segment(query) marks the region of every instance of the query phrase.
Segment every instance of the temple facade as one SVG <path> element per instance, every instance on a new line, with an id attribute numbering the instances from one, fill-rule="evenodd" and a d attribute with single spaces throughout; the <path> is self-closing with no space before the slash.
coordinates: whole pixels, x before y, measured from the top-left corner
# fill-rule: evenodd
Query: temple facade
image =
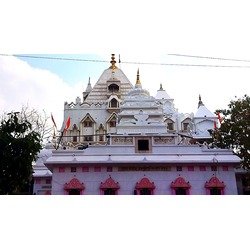
<path id="1" fill-rule="evenodd" d="M 240 159 L 229 150 L 215 148 L 211 148 L 209 144 L 210 136 L 209 130 L 212 130 L 217 123 L 217 117 L 205 107 L 199 95 L 198 107 L 195 113 L 185 114 L 179 113 L 174 105 L 174 101 L 167 93 L 161 84 L 155 97 L 151 96 L 149 92 L 143 88 L 138 69 L 135 84 L 131 84 L 122 70 L 117 67 L 114 54 L 112 54 L 110 67 L 103 72 L 96 84 L 92 88 L 90 80 L 81 98 L 77 97 L 75 103 L 64 103 L 64 122 L 61 129 L 61 135 L 56 149 L 51 150 L 51 155 L 44 160 L 42 167 L 48 170 L 47 175 L 51 174 L 51 194 L 87 194 L 91 195 L 104 194 L 140 195 L 147 194 L 165 195 L 178 194 L 195 194 L 199 195 L 214 194 L 237 194 L 235 174 L 234 168 L 239 165 Z M 43 193 L 40 186 L 48 176 L 38 175 L 38 167 L 34 175 L 34 193 Z M 39 165 L 41 173 L 41 160 Z"/>

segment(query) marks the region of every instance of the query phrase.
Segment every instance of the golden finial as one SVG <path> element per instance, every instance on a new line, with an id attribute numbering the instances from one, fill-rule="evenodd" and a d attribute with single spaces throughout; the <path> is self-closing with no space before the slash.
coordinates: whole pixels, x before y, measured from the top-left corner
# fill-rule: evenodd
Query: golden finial
<path id="1" fill-rule="evenodd" d="M 136 85 L 141 85 L 139 72 L 139 68 L 138 67 L 137 74 Z"/>
<path id="2" fill-rule="evenodd" d="M 117 67 L 115 64 L 116 63 L 115 58 L 115 54 L 111 54 L 111 59 L 110 63 L 111 63 L 110 69 L 114 70 L 118 68 Z"/>

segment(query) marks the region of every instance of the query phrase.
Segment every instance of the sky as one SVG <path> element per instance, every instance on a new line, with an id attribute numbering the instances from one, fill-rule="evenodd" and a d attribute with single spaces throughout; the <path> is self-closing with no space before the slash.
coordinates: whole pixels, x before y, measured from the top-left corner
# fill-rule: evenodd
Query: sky
<path id="1" fill-rule="evenodd" d="M 92 87 L 105 69 L 109 67 L 111 53 L 115 53 L 117 61 L 119 53 L 122 63 L 118 65 L 128 77 L 132 84 L 135 84 L 137 70 L 139 67 L 142 86 L 154 96 L 159 88 L 160 84 L 175 101 L 175 106 L 180 112 L 187 113 L 196 112 L 199 93 L 206 107 L 213 112 L 217 109 L 226 108 L 230 100 L 250 93 L 250 39 L 247 32 L 250 17 L 247 11 L 247 1 L 241 1 L 173 1 L 134 1 L 120 2 L 118 7 L 117 1 L 108 0 L 104 2 L 95 0 L 81 6 L 79 1 L 72 1 L 70 5 L 68 1 L 53 2 L 48 5 L 44 2 L 39 1 L 35 3 L 26 0 L 21 3 L 12 0 L 4 4 L 0 11 L 0 26 L 2 34 L 0 44 L 0 82 L 1 86 L 0 97 L 0 113 L 7 112 L 20 109 L 23 104 L 40 110 L 44 109 L 48 114 L 52 113 L 60 128 L 63 117 L 63 105 L 65 101 L 70 102 L 75 101 L 77 95 L 81 97 L 90 76 Z M 58 57 L 107 61 L 107 63 L 41 59 L 5 56 L 13 54 Z M 242 67 L 220 67 L 198 66 L 164 65 L 158 64 L 173 64 L 235 66 Z M 188 57 L 179 55 L 186 55 L 217 58 L 221 59 L 215 59 Z M 247 61 L 223 60 L 222 59 L 242 59 Z M 29 5 L 29 9 L 23 8 L 25 2 Z M 148 65 L 142 63 L 155 63 L 158 65 Z M 131 64 L 125 62 L 137 62 Z"/>
<path id="2" fill-rule="evenodd" d="M 218 108 L 226 108 L 232 98 L 250 93 L 250 68 L 203 67 L 179 66 L 152 66 L 140 64 L 127 64 L 123 62 L 152 62 L 157 63 L 250 66 L 249 62 L 208 59 L 174 56 L 168 54 L 178 54 L 222 58 L 250 60 L 250 44 L 249 27 L 250 19 L 248 1 L 238 0 L 177 0 L 173 1 L 167 0 L 128 0 L 124 1 L 106 0 L 81 1 L 77 0 L 44 1 L 36 0 L 9 0 L 0 2 L 0 54 L 51 55 L 76 57 L 109 61 L 111 53 L 120 54 L 122 63 L 119 65 L 134 85 L 136 78 L 136 73 L 139 66 L 142 86 L 150 91 L 151 95 L 155 94 L 161 83 L 166 91 L 175 101 L 175 106 L 181 112 L 196 112 L 199 93 L 205 105 L 212 111 Z M 210 249 L 215 245 L 219 248 L 237 247 L 247 239 L 247 230 L 243 230 L 237 235 L 233 227 L 242 228 L 237 222 L 242 221 L 247 225 L 247 219 L 242 211 L 237 211 L 239 200 L 231 202 L 230 197 L 225 197 L 220 204 L 199 199 L 189 198 L 193 203 L 184 203 L 180 199 L 177 206 L 172 207 L 173 199 L 154 197 L 155 206 L 148 211 L 149 203 L 134 213 L 134 209 L 141 204 L 133 203 L 125 197 L 119 199 L 120 204 L 114 203 L 112 207 L 102 199 L 102 203 L 90 210 L 83 210 L 91 204 L 82 200 L 80 207 L 77 200 L 66 203 L 60 197 L 52 199 L 60 203 L 40 199 L 40 203 L 33 203 L 34 197 L 26 206 L 15 200 L 11 203 L 1 203 L 1 208 L 5 208 L 1 218 L 4 230 L 2 245 L 19 244 L 30 250 L 35 245 L 40 249 L 48 246 L 48 240 L 61 239 L 51 243 L 57 248 L 66 249 L 83 245 L 82 236 L 84 234 L 92 249 L 94 244 L 108 245 L 109 249 L 126 249 L 130 248 L 165 249 L 167 245 L 196 249 Z M 32 108 L 45 109 L 48 114 L 52 113 L 58 125 L 62 122 L 64 102 L 75 101 L 76 97 L 81 96 L 90 76 L 92 85 L 96 83 L 103 70 L 109 67 L 109 63 L 90 63 L 62 61 L 34 60 L 0 55 L 0 113 L 18 109 L 27 104 Z M 179 238 L 179 230 L 182 225 L 189 230 Z M 10 217 L 5 214 L 16 207 L 22 212 L 22 216 L 15 210 Z M 80 229 L 72 232 L 64 229 L 83 225 Z M 110 241 L 110 233 L 109 228 L 118 241 Z M 27 230 L 29 230 L 29 244 L 27 245 Z M 124 240 L 124 235 L 128 236 L 132 241 Z M 36 228 L 30 233 L 30 224 Z M 242 208 L 250 205 L 240 203 Z M 50 212 L 39 211 L 41 207 Z M 105 226 L 105 230 L 100 231 L 100 226 Z M 154 231 L 148 231 L 147 224 Z M 213 232 L 213 238 L 206 237 Z M 13 242 L 13 235 L 19 238 Z M 30 215 L 33 219 L 26 223 Z M 131 227 L 130 221 L 137 223 Z M 220 226 L 215 228 L 210 222 Z M 45 235 L 45 240 L 41 240 L 41 235 Z M 24 223 L 29 227 L 23 230 Z M 92 220 L 98 216 L 98 222 Z M 200 204 L 205 204 L 201 211 Z M 99 242 L 95 237 L 97 231 Z M 115 207 L 121 210 L 111 210 Z M 95 200 L 90 200 L 93 205 Z"/>

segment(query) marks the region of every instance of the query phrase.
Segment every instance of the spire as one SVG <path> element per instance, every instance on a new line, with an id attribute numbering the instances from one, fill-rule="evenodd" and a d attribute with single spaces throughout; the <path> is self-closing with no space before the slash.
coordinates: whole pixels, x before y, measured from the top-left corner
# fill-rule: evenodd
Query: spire
<path id="1" fill-rule="evenodd" d="M 89 93 L 90 91 L 91 93 L 92 88 L 90 80 L 90 76 L 89 79 L 87 87 L 85 92 Z"/>
<path id="2" fill-rule="evenodd" d="M 201 99 L 201 95 L 199 93 L 199 97 L 198 108 L 201 106 L 205 106 L 204 105 Z"/>
<path id="3" fill-rule="evenodd" d="M 111 65 L 112 66 L 108 67 L 114 71 L 116 68 L 117 70 L 117 66 L 114 64 L 116 63 L 115 58 L 115 54 L 111 54 L 111 62 L 110 60 Z"/>
<path id="4" fill-rule="evenodd" d="M 83 93 L 83 101 L 84 101 L 92 90 L 92 87 L 90 81 L 90 76 L 89 79 L 88 84 L 86 88 L 86 89 Z"/>
<path id="5" fill-rule="evenodd" d="M 135 87 L 141 87 L 140 76 L 139 71 L 139 67 L 137 71 L 137 76 L 136 83 Z"/>

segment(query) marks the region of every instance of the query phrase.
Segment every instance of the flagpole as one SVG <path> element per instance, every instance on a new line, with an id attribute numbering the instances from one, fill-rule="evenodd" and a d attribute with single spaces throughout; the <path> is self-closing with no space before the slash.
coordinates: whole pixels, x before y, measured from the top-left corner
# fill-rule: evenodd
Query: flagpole
<path id="1" fill-rule="evenodd" d="M 59 138 L 58 144 L 56 148 L 57 151 L 58 149 L 63 136 L 64 131 L 64 129 L 62 133 L 61 131 L 61 134 Z"/>
<path id="2" fill-rule="evenodd" d="M 66 119 L 65 127 L 61 133 L 61 136 L 60 136 L 56 150 L 58 149 L 64 133 L 65 132 L 69 129 L 70 125 L 70 117 L 68 117 L 67 121 Z"/>

